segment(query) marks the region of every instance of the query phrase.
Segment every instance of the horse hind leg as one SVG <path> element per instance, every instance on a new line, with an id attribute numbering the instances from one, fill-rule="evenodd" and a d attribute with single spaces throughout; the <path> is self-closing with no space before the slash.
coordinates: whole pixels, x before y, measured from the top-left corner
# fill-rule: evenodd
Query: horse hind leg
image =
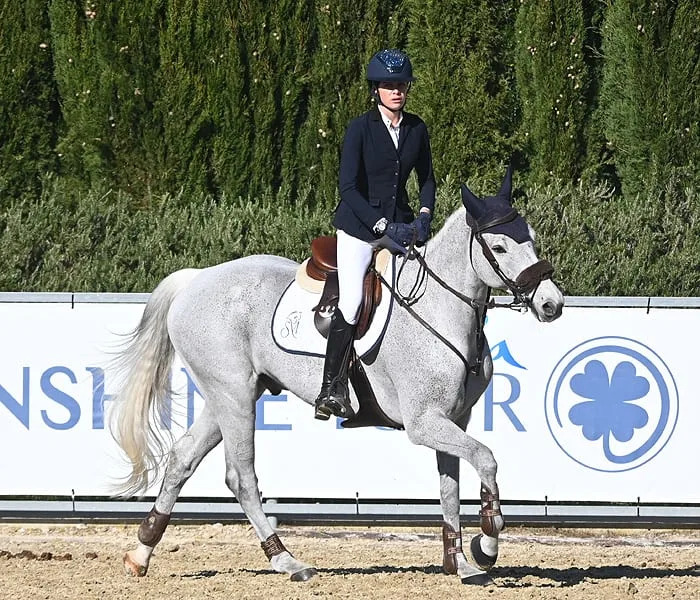
<path id="1" fill-rule="evenodd" d="M 226 466 L 226 482 L 254 529 L 261 543 L 262 548 L 273 570 L 280 573 L 287 573 L 292 581 L 305 581 L 316 575 L 317 571 L 313 567 L 298 560 L 288 551 L 270 524 L 263 510 L 254 463 L 254 436 L 255 414 L 254 409 L 255 401 L 251 400 L 249 407 L 238 403 L 234 404 L 233 400 L 229 395 L 228 402 L 217 403 L 219 420 L 224 439 Z M 263 390 L 258 387 L 253 398 L 257 398 Z M 223 392 L 216 397 L 226 399 L 227 395 Z"/>
<path id="2" fill-rule="evenodd" d="M 152 554 L 156 546 L 160 541 L 169 522 L 171 513 L 178 496 L 184 484 L 192 475 L 201 461 L 222 439 L 220 428 L 206 407 L 188 432 L 174 444 L 169 454 L 168 463 L 160 491 L 151 510 L 141 523 L 138 532 L 138 547 L 127 552 L 123 558 L 124 570 L 129 576 L 142 577 L 146 575 Z"/>

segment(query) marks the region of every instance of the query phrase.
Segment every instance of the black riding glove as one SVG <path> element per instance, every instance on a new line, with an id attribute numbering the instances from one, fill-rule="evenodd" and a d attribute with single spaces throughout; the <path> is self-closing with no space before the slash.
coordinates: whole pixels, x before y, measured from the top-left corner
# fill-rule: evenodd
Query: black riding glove
<path id="1" fill-rule="evenodd" d="M 391 239 L 402 246 L 406 247 L 413 242 L 416 234 L 416 229 L 413 224 L 397 223 L 389 223 L 386 227 L 385 234 Z"/>
<path id="2" fill-rule="evenodd" d="M 420 212 L 418 216 L 414 221 L 412 225 L 416 228 L 417 234 L 417 241 L 416 245 L 421 246 L 426 243 L 430 235 L 430 229 L 432 217 L 430 213 L 424 212 Z"/>

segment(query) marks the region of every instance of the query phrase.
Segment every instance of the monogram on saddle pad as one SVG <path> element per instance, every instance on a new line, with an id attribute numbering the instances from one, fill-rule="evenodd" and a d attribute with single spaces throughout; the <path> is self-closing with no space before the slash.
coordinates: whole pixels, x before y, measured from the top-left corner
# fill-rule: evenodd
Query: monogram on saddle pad
<path id="1" fill-rule="evenodd" d="M 318 330 L 323 336 L 327 337 L 331 316 L 338 304 L 339 296 L 339 288 L 337 272 L 337 241 L 335 237 L 322 236 L 313 240 L 311 244 L 311 257 L 302 264 L 300 268 L 313 282 L 323 282 L 323 289 L 319 303 L 313 309 L 315 313 L 314 321 Z M 363 286 L 363 298 L 355 332 L 355 339 L 359 339 L 364 336 L 368 329 L 377 307 L 381 301 L 382 295 L 381 283 L 378 273 L 383 273 L 390 256 L 389 251 L 376 249 L 373 255 L 372 262 L 365 276 Z"/>

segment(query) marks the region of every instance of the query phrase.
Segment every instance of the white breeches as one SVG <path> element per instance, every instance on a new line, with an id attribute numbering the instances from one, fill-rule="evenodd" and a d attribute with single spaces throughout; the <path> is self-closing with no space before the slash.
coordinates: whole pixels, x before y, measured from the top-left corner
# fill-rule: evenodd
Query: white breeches
<path id="1" fill-rule="evenodd" d="M 337 242 L 337 257 L 339 292 L 339 301 L 338 306 L 348 324 L 356 324 L 358 317 L 363 295 L 363 282 L 365 274 L 371 262 L 374 245 L 349 235 L 340 229 L 336 231 Z"/>

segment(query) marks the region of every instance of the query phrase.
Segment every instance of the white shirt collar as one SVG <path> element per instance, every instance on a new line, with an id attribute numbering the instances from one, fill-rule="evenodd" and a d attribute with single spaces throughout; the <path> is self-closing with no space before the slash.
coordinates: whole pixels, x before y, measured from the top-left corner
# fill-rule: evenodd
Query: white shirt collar
<path id="1" fill-rule="evenodd" d="M 384 123 L 396 148 L 398 149 L 399 138 L 400 130 L 400 126 L 403 119 L 403 112 L 400 113 L 399 119 L 396 125 L 393 125 L 390 119 L 381 111 L 380 112 L 381 116 Z"/>
<path id="2" fill-rule="evenodd" d="M 396 125 L 393 125 L 390 118 L 387 117 L 384 113 L 380 111 L 380 112 L 382 119 L 387 127 L 387 128 L 391 127 L 392 128 L 398 129 L 403 119 L 403 112 L 400 113 L 399 119 Z"/>

